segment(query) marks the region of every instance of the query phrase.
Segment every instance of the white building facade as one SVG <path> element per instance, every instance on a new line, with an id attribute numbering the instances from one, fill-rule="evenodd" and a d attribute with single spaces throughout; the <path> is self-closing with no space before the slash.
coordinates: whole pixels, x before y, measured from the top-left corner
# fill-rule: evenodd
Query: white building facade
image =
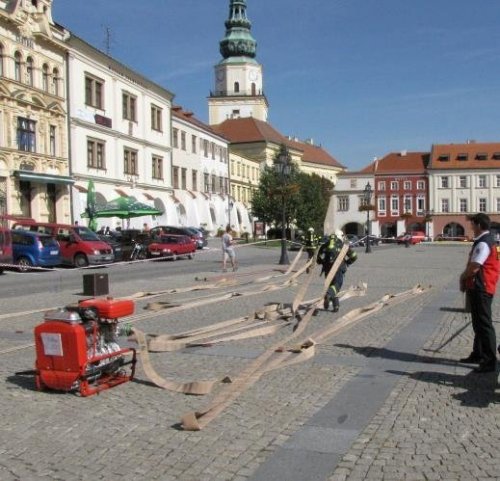
<path id="1" fill-rule="evenodd" d="M 82 217 L 86 207 L 87 186 L 90 180 L 94 181 L 97 204 L 103 204 L 120 196 L 134 197 L 139 201 L 163 212 L 162 216 L 134 218 L 121 222 L 116 219 L 99 219 L 99 226 L 140 228 L 145 222 L 152 226 L 178 223 L 177 203 L 172 186 L 171 110 L 173 94 L 101 52 L 74 35 L 68 41 L 69 52 L 68 57 L 71 166 L 71 174 L 76 181 L 73 190 L 73 220 L 85 222 Z"/>

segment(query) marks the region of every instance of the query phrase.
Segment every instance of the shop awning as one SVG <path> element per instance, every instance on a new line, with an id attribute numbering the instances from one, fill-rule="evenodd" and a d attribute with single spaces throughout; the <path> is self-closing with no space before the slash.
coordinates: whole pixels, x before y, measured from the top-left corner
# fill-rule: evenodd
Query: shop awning
<path id="1" fill-rule="evenodd" d="M 14 176 L 18 178 L 23 181 L 35 182 L 40 183 L 48 183 L 70 185 L 74 184 L 75 180 L 70 177 L 66 176 L 60 176 L 48 174 L 44 174 L 36 173 L 29 171 L 25 171 L 19 170 L 14 172 Z"/>

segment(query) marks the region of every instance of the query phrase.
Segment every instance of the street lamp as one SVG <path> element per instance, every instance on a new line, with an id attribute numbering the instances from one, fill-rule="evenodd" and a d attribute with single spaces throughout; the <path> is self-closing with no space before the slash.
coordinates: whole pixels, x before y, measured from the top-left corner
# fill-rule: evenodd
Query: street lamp
<path id="1" fill-rule="evenodd" d="M 430 210 L 426 210 L 423 212 L 424 216 L 425 223 L 426 229 L 426 237 L 428 241 L 429 239 L 429 227 L 430 221 L 431 221 L 434 214 L 434 210 L 432 209 Z"/>
<path id="2" fill-rule="evenodd" d="M 371 202 L 372 192 L 373 194 L 372 188 L 369 182 L 365 185 L 364 194 L 364 200 L 367 213 L 367 229 L 366 246 L 365 253 L 371 253 L 371 241 L 370 239 L 371 231 L 370 218 L 369 220 Z"/>
<path id="3" fill-rule="evenodd" d="M 285 190 L 291 170 L 291 160 L 288 152 L 285 146 L 282 144 L 279 155 L 274 164 L 275 171 L 279 174 L 281 182 L 282 204 L 282 227 L 281 250 L 281 254 L 279 262 L 280 265 L 284 265 L 289 264 L 289 261 L 286 244 L 286 215 Z"/>

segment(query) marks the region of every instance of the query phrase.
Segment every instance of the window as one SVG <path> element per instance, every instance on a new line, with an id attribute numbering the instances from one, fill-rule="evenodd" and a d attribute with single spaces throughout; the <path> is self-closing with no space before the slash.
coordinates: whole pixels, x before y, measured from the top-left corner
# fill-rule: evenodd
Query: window
<path id="1" fill-rule="evenodd" d="M 52 92 L 53 94 L 58 96 L 59 94 L 59 72 L 57 68 L 54 68 L 52 74 Z"/>
<path id="2" fill-rule="evenodd" d="M 26 63 L 26 83 L 31 86 L 33 86 L 34 78 L 34 70 L 33 59 L 30 57 L 28 57 Z"/>
<path id="3" fill-rule="evenodd" d="M 162 109 L 159 107 L 155 105 L 151 105 L 151 126 L 152 130 L 158 131 L 162 132 Z"/>
<path id="4" fill-rule="evenodd" d="M 204 192 L 206 193 L 210 192 L 210 178 L 208 173 L 204 173 Z"/>
<path id="5" fill-rule="evenodd" d="M 32 120 L 26 118 L 18 117 L 17 135 L 18 145 L 18 149 L 22 151 L 31 152 L 36 152 L 36 122 Z"/>
<path id="6" fill-rule="evenodd" d="M 234 85 L 234 91 L 235 93 L 239 93 L 240 89 L 240 87 L 239 82 L 235 82 Z"/>
<path id="7" fill-rule="evenodd" d="M 138 175 L 137 155 L 138 155 L 137 151 L 131 149 L 125 148 L 124 151 L 124 174 L 134 175 Z"/>
<path id="8" fill-rule="evenodd" d="M 159 156 L 153 155 L 152 158 L 152 177 L 153 179 L 162 180 L 163 178 L 163 158 Z"/>
<path id="9" fill-rule="evenodd" d="M 212 141 L 211 143 L 211 156 L 214 161 L 215 159 L 215 145 Z"/>
<path id="10" fill-rule="evenodd" d="M 450 212 L 449 211 L 449 199 L 448 199 L 444 198 L 446 199 L 441 199 L 441 212 L 446 213 Z"/>
<path id="11" fill-rule="evenodd" d="M 391 181 L 390 186 L 391 184 L 391 190 L 393 190 L 394 191 L 399 189 L 399 186 L 397 181 Z"/>
<path id="12" fill-rule="evenodd" d="M 447 176 L 441 176 L 440 179 L 440 187 L 443 188 L 449 188 L 449 177 Z"/>
<path id="13" fill-rule="evenodd" d="M 175 166 L 173 168 L 173 185 L 174 189 L 178 189 L 179 187 L 179 167 Z"/>
<path id="14" fill-rule="evenodd" d="M 494 152 L 492 156 L 493 159 L 496 160 L 500 160 L 500 152 Z"/>
<path id="15" fill-rule="evenodd" d="M 212 193 L 216 193 L 216 176 L 213 174 L 212 173 L 211 180 L 211 189 Z"/>
<path id="16" fill-rule="evenodd" d="M 479 212 L 486 212 L 487 208 L 487 199 L 485 198 L 480 198 L 478 199 L 479 203 L 478 208 Z"/>
<path id="17" fill-rule="evenodd" d="M 468 202 L 466 198 L 460 198 L 459 201 L 459 209 L 461 213 L 467 213 L 468 211 Z"/>
<path id="18" fill-rule="evenodd" d="M 399 199 L 397 195 L 392 195 L 391 198 L 391 215 L 399 215 Z"/>
<path id="19" fill-rule="evenodd" d="M 500 198 L 496 198 L 496 211 L 499 212 L 500 212 Z"/>
<path id="20" fill-rule="evenodd" d="M 174 128 L 172 131 L 172 138 L 173 148 L 178 148 L 178 143 L 179 145 L 178 138 L 178 132 L 179 132 L 177 128 Z"/>
<path id="21" fill-rule="evenodd" d="M 197 171 L 193 169 L 192 172 L 192 189 L 193 191 L 197 191 L 198 189 L 198 182 Z"/>
<path id="22" fill-rule="evenodd" d="M 224 185 L 225 185 L 224 181 L 224 177 L 220 176 L 219 177 L 219 193 L 224 193 Z M 245 197 L 246 199 L 246 194 Z"/>
<path id="23" fill-rule="evenodd" d="M 411 188 L 411 181 L 404 181 L 404 190 L 407 191 L 411 190 L 412 186 Z"/>
<path id="24" fill-rule="evenodd" d="M 186 149 L 186 133 L 183 131 L 181 131 L 181 149 L 185 151 Z"/>
<path id="25" fill-rule="evenodd" d="M 382 181 L 378 182 L 378 190 L 381 191 L 385 191 L 386 187 L 386 185 L 385 181 Z"/>
<path id="26" fill-rule="evenodd" d="M 449 161 L 450 157 L 449 154 L 441 154 L 440 156 L 439 154 L 438 161 L 440 161 L 444 162 Z"/>
<path id="27" fill-rule="evenodd" d="M 56 126 L 51 125 L 50 128 L 49 137 L 49 141 L 50 155 L 55 156 L 56 156 Z"/>
<path id="28" fill-rule="evenodd" d="M 466 153 L 458 153 L 457 156 L 457 160 L 460 161 L 467 161 L 468 159 L 468 154 Z"/>
<path id="29" fill-rule="evenodd" d="M 196 153 L 197 151 L 197 137 L 194 135 L 192 135 L 191 138 L 191 147 L 192 153 Z"/>
<path id="30" fill-rule="evenodd" d="M 208 157 L 208 153 L 209 143 L 207 139 L 203 139 L 203 146 L 204 156 L 207 157 Z"/>
<path id="31" fill-rule="evenodd" d="M 500 175 L 496 175 L 496 187 L 500 187 Z"/>
<path id="32" fill-rule="evenodd" d="M 94 77 L 86 75 L 85 78 L 85 104 L 99 109 L 103 109 L 103 88 L 104 82 Z"/>
<path id="33" fill-rule="evenodd" d="M 425 190 L 425 182 L 424 180 L 421 180 L 417 181 L 417 190 Z"/>
<path id="34" fill-rule="evenodd" d="M 50 91 L 49 90 L 49 68 L 47 64 L 44 64 L 42 68 L 42 89 L 46 92 Z"/>
<path id="35" fill-rule="evenodd" d="M 136 97 L 126 92 L 122 92 L 122 115 L 124 119 L 131 121 L 136 121 Z"/>
<path id="36" fill-rule="evenodd" d="M 357 188 L 357 179 L 350 179 L 350 188 L 355 189 Z"/>
<path id="37" fill-rule="evenodd" d="M 423 215 L 423 212 L 425 208 L 425 198 L 421 195 L 419 195 L 416 200 L 417 204 L 417 214 L 419 215 Z"/>
<path id="38" fill-rule="evenodd" d="M 187 168 L 182 168 L 181 171 L 181 189 L 186 190 L 187 188 Z"/>
<path id="39" fill-rule="evenodd" d="M 237 165 L 236 175 L 239 177 L 241 176 L 241 164 L 238 160 Z"/>
<path id="40" fill-rule="evenodd" d="M 412 213 L 412 200 L 411 196 L 407 195 L 405 195 L 404 198 L 404 212 L 407 213 Z"/>
<path id="41" fill-rule="evenodd" d="M 487 160 L 488 156 L 487 153 L 481 152 L 482 153 L 477 153 L 476 155 L 476 159 L 479 160 Z"/>
<path id="42" fill-rule="evenodd" d="M 101 140 L 95 139 L 87 139 L 87 166 L 91 168 L 102 169 L 106 169 L 105 156 L 105 142 Z"/>
<path id="43" fill-rule="evenodd" d="M 14 77 L 16 81 L 21 82 L 22 62 L 22 58 L 20 52 L 15 52 L 14 57 Z"/>
<path id="44" fill-rule="evenodd" d="M 338 196 L 338 211 L 345 212 L 349 210 L 349 197 L 347 196 Z"/>
<path id="45" fill-rule="evenodd" d="M 234 167 L 235 163 L 234 159 L 232 159 L 230 165 L 230 173 L 232 177 L 233 175 L 233 178 L 235 174 L 235 170 Z"/>
<path id="46" fill-rule="evenodd" d="M 486 175 L 479 175 L 478 178 L 478 188 L 483 188 L 487 187 L 487 182 Z"/>
<path id="47" fill-rule="evenodd" d="M 386 198 L 384 197 L 379 197 L 378 200 L 378 214 L 382 216 L 385 216 L 386 214 Z"/>
<path id="48" fill-rule="evenodd" d="M 459 176 L 458 183 L 460 188 L 467 188 L 467 176 Z"/>
<path id="49" fill-rule="evenodd" d="M 0 43 L 0 76 L 3 76 L 4 74 L 4 50 L 2 45 Z"/>

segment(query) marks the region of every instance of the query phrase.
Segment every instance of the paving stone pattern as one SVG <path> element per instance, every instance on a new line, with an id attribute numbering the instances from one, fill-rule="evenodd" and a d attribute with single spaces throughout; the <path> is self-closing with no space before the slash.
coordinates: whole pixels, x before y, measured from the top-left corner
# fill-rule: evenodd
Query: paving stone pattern
<path id="1" fill-rule="evenodd" d="M 179 422 L 185 412 L 206 408 L 224 386 L 218 384 L 208 396 L 189 396 L 168 392 L 150 384 L 139 365 L 136 380 L 87 398 L 61 393 L 35 391 L 32 377 L 14 375 L 35 365 L 33 347 L 2 353 L 8 349 L 30 344 L 32 328 L 42 320 L 41 313 L 0 320 L 0 350 L 2 357 L 0 384 L 0 407 L 3 417 L 0 432 L 0 481 L 155 481 L 296 481 L 339 481 L 500 480 L 500 397 L 497 375 L 476 375 L 455 360 L 468 354 L 473 340 L 470 325 L 438 352 L 434 352 L 468 322 L 468 316 L 458 310 L 464 302 L 456 280 L 466 260 L 468 246 L 411 246 L 379 246 L 370 255 L 358 250 L 359 259 L 348 271 L 344 287 L 368 282 L 367 296 L 344 300 L 339 313 L 318 311 L 304 337 L 330 325 L 343 313 L 381 298 L 384 294 L 402 292 L 418 283 L 430 287 L 426 293 L 382 310 L 319 345 L 313 360 L 267 373 L 241 395 L 201 432 L 180 431 Z M 272 336 L 152 355 L 153 366 L 161 375 L 178 380 L 217 379 L 235 375 L 264 350 L 291 332 L 289 327 Z M 159 311 L 135 324 L 148 333 L 174 333 L 245 315 L 269 302 L 291 302 L 298 286 L 173 312 Z M 256 290 L 251 281 L 277 261 L 266 249 L 247 247 L 256 262 L 237 271 L 238 280 L 246 285 L 227 288 L 223 292 Z M 186 302 L 215 295 L 202 291 L 138 301 L 138 314 L 150 301 Z M 25 296 L 22 308 L 1 300 L 1 313 L 48 307 L 43 296 Z M 144 279 L 139 289 L 131 282 L 116 289 L 121 296 L 148 289 L 159 290 L 158 284 Z M 163 288 L 194 285 L 192 274 L 165 280 Z M 219 278 L 218 251 L 204 255 L 214 255 L 211 269 L 200 272 L 200 277 Z M 62 305 L 75 301 L 71 293 L 60 292 L 51 301 Z M 317 297 L 323 281 L 316 275 L 306 298 Z M 496 298 L 494 308 L 497 332 L 500 306 Z"/>

